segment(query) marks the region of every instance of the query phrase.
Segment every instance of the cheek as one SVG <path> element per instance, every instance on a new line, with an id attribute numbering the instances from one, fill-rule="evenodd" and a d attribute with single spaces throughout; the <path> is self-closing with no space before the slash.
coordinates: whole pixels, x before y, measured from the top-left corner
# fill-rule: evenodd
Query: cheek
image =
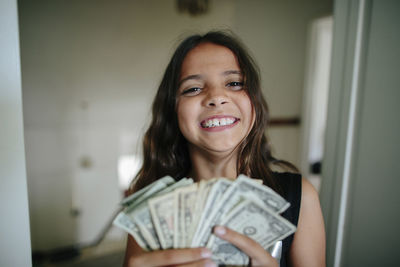
<path id="1" fill-rule="evenodd" d="M 255 117 L 255 112 L 254 107 L 247 93 L 244 93 L 240 99 L 240 106 L 242 110 L 242 111 L 246 116 L 246 118 L 250 121 L 254 121 Z"/>
<path id="2" fill-rule="evenodd" d="M 249 128 L 249 132 L 253 127 L 255 122 L 256 116 L 255 110 L 253 105 L 250 99 L 246 93 L 246 97 L 242 98 L 241 104 L 242 110 L 243 113 L 245 114 L 247 123 L 248 123 Z"/>
<path id="3" fill-rule="evenodd" d="M 254 126 L 256 118 L 256 114 L 255 110 L 253 106 L 251 106 L 252 110 L 251 115 L 252 113 L 252 119 L 250 127 L 250 131 Z"/>
<path id="4" fill-rule="evenodd" d="M 191 107 L 190 103 L 187 102 L 189 101 L 181 101 L 177 103 L 177 112 L 178 124 L 181 131 L 184 136 L 185 136 L 190 129 L 192 124 L 195 120 L 193 117 L 193 110 Z"/>

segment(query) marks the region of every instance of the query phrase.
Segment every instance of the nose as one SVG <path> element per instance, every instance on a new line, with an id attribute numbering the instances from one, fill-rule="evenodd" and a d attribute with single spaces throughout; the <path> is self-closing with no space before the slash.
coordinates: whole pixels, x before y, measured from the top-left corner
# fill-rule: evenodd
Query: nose
<path id="1" fill-rule="evenodd" d="M 228 103 L 228 102 L 225 98 L 221 97 L 216 97 L 209 99 L 207 102 L 207 106 L 210 107 L 215 107 Z"/>
<path id="2" fill-rule="evenodd" d="M 206 97 L 205 101 L 205 105 L 208 107 L 217 107 L 228 103 L 229 102 L 229 98 L 226 93 L 223 89 L 211 88 L 208 91 L 207 97 Z"/>

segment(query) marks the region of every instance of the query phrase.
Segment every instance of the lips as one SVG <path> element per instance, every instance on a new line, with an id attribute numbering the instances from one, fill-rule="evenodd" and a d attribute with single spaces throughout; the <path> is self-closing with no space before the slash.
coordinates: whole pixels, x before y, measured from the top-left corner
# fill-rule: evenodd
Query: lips
<path id="1" fill-rule="evenodd" d="M 224 127 L 224 128 L 232 126 L 237 122 L 239 121 L 239 119 L 235 117 L 231 116 L 227 116 L 219 115 L 221 116 L 216 116 L 210 117 L 202 121 L 200 124 L 203 129 L 211 129 L 220 127 Z"/>

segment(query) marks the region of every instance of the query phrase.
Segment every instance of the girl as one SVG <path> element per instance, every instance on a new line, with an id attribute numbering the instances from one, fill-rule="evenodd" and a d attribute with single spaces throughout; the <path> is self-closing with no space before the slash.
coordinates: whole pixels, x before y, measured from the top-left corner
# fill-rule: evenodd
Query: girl
<path id="1" fill-rule="evenodd" d="M 202 36 L 196 35 L 187 38 L 177 48 L 165 72 L 153 104 L 153 116 L 151 124 L 144 137 L 144 163 L 135 181 L 133 192 L 168 174 L 178 180 L 184 177 L 191 177 L 196 181 L 218 177 L 234 179 L 241 173 L 251 177 L 262 179 L 264 184 L 274 189 L 290 202 L 292 206 L 282 215 L 298 227 L 296 233 L 284 239 L 279 263 L 257 243 L 248 237 L 221 226 L 214 227 L 213 234 L 231 243 L 248 255 L 251 266 L 325 266 L 325 242 L 324 225 L 317 193 L 309 182 L 298 174 L 273 172 L 271 168 L 276 165 L 292 168 L 291 164 L 273 158 L 265 135 L 268 119 L 267 105 L 262 95 L 258 70 L 254 62 L 240 43 L 232 35 L 220 32 L 210 32 Z M 127 246 L 124 266 L 216 266 L 211 260 L 211 252 L 205 248 L 174 249 L 149 252 L 144 252 L 130 235 Z"/>

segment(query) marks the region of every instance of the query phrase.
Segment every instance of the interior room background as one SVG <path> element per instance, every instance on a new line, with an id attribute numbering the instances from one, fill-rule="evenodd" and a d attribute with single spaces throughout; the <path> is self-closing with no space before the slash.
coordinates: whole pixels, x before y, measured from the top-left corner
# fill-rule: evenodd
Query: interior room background
<path id="1" fill-rule="evenodd" d="M 290 161 L 307 173 L 310 161 L 304 159 L 308 137 L 304 135 L 304 125 L 310 118 L 305 115 L 311 107 L 304 104 L 311 100 L 307 89 L 313 82 L 309 74 L 314 70 L 310 53 L 311 40 L 317 40 L 312 34 L 319 31 L 315 27 L 331 28 L 333 4 L 331 0 L 269 1 L 224 0 L 210 1 L 207 14 L 191 16 L 186 12 L 179 12 L 174 0 L 118 1 L 30 1 L 22 0 L 18 2 L 19 13 L 25 141 L 32 251 L 40 251 L 94 240 L 115 211 L 135 170 L 132 166 L 140 163 L 141 139 L 150 119 L 151 102 L 172 52 L 178 42 L 187 35 L 214 29 L 231 29 L 249 48 L 260 67 L 264 94 L 270 107 L 271 117 L 278 120 L 268 133 L 276 156 Z M 125 235 L 114 228 L 107 236 L 107 240 L 119 242 Z M 313 44 L 324 42 L 329 46 L 329 35 Z M 282 120 L 294 121 L 294 124 L 278 124 Z M 321 142 L 320 136 L 312 139 Z M 322 61 L 329 63 L 329 56 Z M 312 24 L 318 20 L 323 24 Z M 318 157 L 322 151 L 316 151 Z"/>
<path id="2" fill-rule="evenodd" d="M 122 147 L 117 154 L 108 143 L 122 143 L 118 138 L 100 137 L 107 125 L 124 125 L 128 130 L 127 144 L 136 130 L 141 136 L 143 127 L 137 123 L 142 118 L 133 113 L 126 124 L 110 123 L 123 118 L 122 112 L 102 118 L 117 109 L 98 104 L 108 96 L 112 100 L 117 93 L 132 99 L 125 107 L 133 110 L 141 96 L 130 94 L 133 90 L 154 90 L 155 81 L 148 87 L 133 87 L 133 82 L 141 81 L 141 77 L 121 67 L 126 57 L 132 56 L 130 68 L 142 69 L 137 65 L 153 62 L 151 73 L 162 72 L 162 61 L 168 58 L 161 50 L 171 53 L 171 46 L 180 38 L 168 35 L 158 39 L 168 30 L 177 34 L 200 29 L 207 26 L 228 26 L 242 36 L 261 65 L 265 91 L 275 118 L 296 118 L 300 114 L 300 124 L 295 127 L 274 127 L 269 134 L 274 140 L 274 149 L 280 156 L 297 154 L 285 152 L 281 136 L 297 127 L 301 140 L 309 118 L 307 109 L 315 78 L 309 78 L 319 64 L 307 51 L 328 39 L 323 32 L 329 22 L 324 15 L 331 12 L 331 5 L 321 1 L 213 1 L 208 15 L 193 18 L 180 13 L 163 1 L 106 2 L 100 1 L 44 1 L 0 1 L 0 122 L 0 209 L 2 216 L 0 223 L 0 266 L 31 266 L 31 239 L 34 251 L 73 244 L 81 240 L 90 240 L 110 216 L 123 193 L 118 184 L 118 162 L 121 155 L 133 155 L 138 149 Z M 399 245 L 399 168 L 398 159 L 400 128 L 398 98 L 400 43 L 399 24 L 400 2 L 396 0 L 335 0 L 333 9 L 334 19 L 329 95 L 324 151 L 316 150 L 319 154 L 323 153 L 321 200 L 327 231 L 327 266 L 397 266 Z M 296 81 L 289 94 L 298 97 L 297 90 L 301 90 L 301 113 L 284 114 L 284 106 L 290 111 L 294 103 L 278 100 L 276 88 L 285 93 L 292 78 Z M 152 40 L 144 48 L 158 47 L 146 53 L 146 61 L 133 61 L 133 55 L 143 39 Z M 107 235 L 106 243 L 122 244 L 114 263 L 122 261 L 124 235 L 114 232 Z M 91 261 L 92 266 L 114 266 L 102 256 Z M 110 158 L 111 175 L 103 175 L 102 162 L 109 162 L 105 155 Z M 298 152 L 303 155 L 308 145 L 299 140 Z M 89 147 L 89 139 L 97 139 L 105 144 Z M 122 40 L 132 39 L 124 52 L 118 38 Z M 297 161 L 304 173 L 308 172 L 301 161 L 305 159 L 301 155 Z M 117 22 L 116 17 L 132 22 L 130 26 Z M 123 100 L 119 99 L 114 106 L 119 108 Z M 86 232 L 87 224 L 96 230 Z M 118 34 L 124 27 L 129 34 Z M 97 152 L 112 148 L 101 156 Z M 84 135 L 91 129 L 94 137 Z M 165 26 L 175 20 L 175 27 Z M 83 207 L 89 199 L 94 204 Z M 41 215 L 47 223 L 40 225 Z M 89 72 L 99 67 L 102 72 Z M 29 213 L 27 182 L 29 183 Z M 88 266 L 86 261 L 77 266 Z M 278 57 L 281 61 L 270 62 Z M 143 10 L 152 10 L 145 15 Z M 212 23 L 210 18 L 219 18 Z M 161 79 L 152 75 L 150 79 Z M 141 54 L 134 55 L 141 60 Z M 121 132 L 117 126 L 114 131 Z"/>

